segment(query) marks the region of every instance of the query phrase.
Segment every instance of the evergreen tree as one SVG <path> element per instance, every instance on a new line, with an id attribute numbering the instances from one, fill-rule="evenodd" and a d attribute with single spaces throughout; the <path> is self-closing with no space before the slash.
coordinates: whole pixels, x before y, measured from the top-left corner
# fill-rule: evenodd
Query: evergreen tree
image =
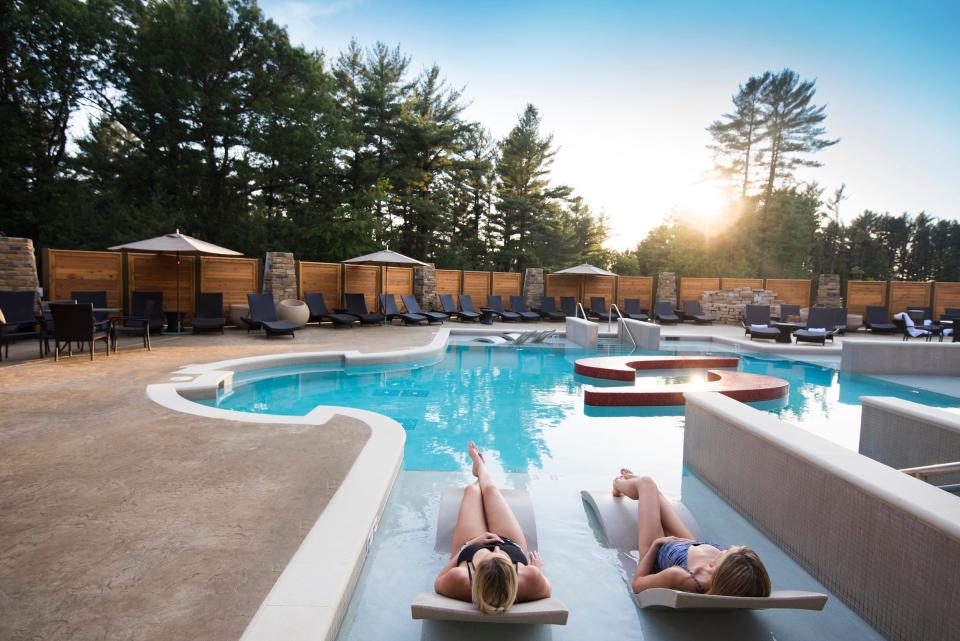
<path id="1" fill-rule="evenodd" d="M 713 139 L 713 143 L 709 147 L 716 155 L 720 161 L 717 167 L 721 175 L 737 181 L 740 186 L 741 198 L 745 198 L 750 187 L 753 183 L 757 165 L 762 159 L 759 154 L 759 146 L 763 133 L 763 113 L 761 99 L 772 76 L 772 72 L 765 72 L 759 76 L 751 76 L 746 83 L 739 86 L 738 93 L 733 96 L 734 111 L 723 115 L 720 120 L 714 121 L 707 129 Z"/>

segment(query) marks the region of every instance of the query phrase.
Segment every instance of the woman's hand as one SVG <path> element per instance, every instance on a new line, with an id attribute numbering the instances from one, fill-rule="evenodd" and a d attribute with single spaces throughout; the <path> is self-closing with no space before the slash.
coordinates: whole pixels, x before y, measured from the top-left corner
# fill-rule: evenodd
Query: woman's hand
<path id="1" fill-rule="evenodd" d="M 535 551 L 531 551 L 528 556 L 531 566 L 537 567 L 539 569 L 543 569 L 543 563 L 542 558 L 539 553 Z"/>
<path id="2" fill-rule="evenodd" d="M 465 547 L 469 545 L 479 544 L 484 545 L 491 543 L 503 543 L 502 538 L 497 535 L 490 532 L 486 532 L 465 542 L 462 547 Z"/>

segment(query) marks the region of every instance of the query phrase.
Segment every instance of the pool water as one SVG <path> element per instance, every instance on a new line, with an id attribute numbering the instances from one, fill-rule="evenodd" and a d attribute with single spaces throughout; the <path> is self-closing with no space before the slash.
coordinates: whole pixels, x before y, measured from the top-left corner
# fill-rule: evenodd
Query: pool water
<path id="1" fill-rule="evenodd" d="M 319 405 L 339 405 L 375 411 L 397 420 L 407 432 L 404 469 L 454 471 L 467 465 L 464 444 L 473 439 L 485 451 L 492 466 L 506 472 L 540 472 L 567 473 L 584 470 L 591 460 L 610 462 L 625 448 L 649 447 L 653 427 L 669 428 L 656 434 L 676 436 L 655 446 L 671 449 L 678 458 L 682 449 L 683 408 L 584 408 L 582 386 L 605 383 L 573 374 L 574 361 L 590 356 L 629 353 L 629 348 L 612 341 L 595 350 L 563 345 L 503 346 L 451 345 L 439 361 L 344 368 L 333 366 L 289 367 L 240 373 L 234 378 L 234 390 L 208 403 L 226 409 L 273 414 L 305 415 Z M 859 442 L 860 397 L 866 395 L 891 396 L 939 407 L 960 407 L 960 400 L 860 375 L 841 373 L 828 366 L 759 355 L 739 354 L 741 371 L 783 378 L 791 384 L 788 398 L 754 405 L 855 451 Z M 680 383 L 703 376 L 703 370 L 656 372 L 638 378 L 636 385 Z M 729 355 L 716 349 L 703 354 Z"/>

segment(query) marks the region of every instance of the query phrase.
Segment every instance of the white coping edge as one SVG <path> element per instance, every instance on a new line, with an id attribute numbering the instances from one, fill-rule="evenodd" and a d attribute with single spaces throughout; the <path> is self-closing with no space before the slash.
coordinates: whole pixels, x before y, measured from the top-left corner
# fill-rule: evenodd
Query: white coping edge
<path id="1" fill-rule="evenodd" d="M 867 457 L 800 428 L 795 425 L 715 392 L 685 392 L 686 403 L 720 416 L 740 428 L 816 466 L 820 467 L 882 501 L 890 504 L 960 541 L 960 503 L 955 496 Z"/>
<path id="2" fill-rule="evenodd" d="M 783 355 L 795 354 L 812 355 L 841 356 L 842 346 L 842 336 L 840 345 L 818 346 L 809 345 L 799 346 L 794 343 L 787 344 L 774 342 L 770 343 L 752 341 L 748 338 L 738 338 L 721 336 L 690 334 L 665 334 L 661 331 L 661 342 L 676 342 L 693 341 L 714 342 L 737 346 L 747 351 L 759 353 L 769 353 Z"/>
<path id="3" fill-rule="evenodd" d="M 860 399 L 862 405 L 876 408 L 885 412 L 918 421 L 960 434 L 960 414 L 949 412 L 942 409 L 927 406 L 907 400 L 890 397 L 878 397 L 864 396 Z"/>

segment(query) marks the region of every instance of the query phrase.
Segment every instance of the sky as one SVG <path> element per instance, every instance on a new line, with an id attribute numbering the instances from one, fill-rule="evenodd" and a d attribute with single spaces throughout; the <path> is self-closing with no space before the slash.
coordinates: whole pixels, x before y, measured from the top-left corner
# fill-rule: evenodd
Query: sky
<path id="1" fill-rule="evenodd" d="M 731 109 L 731 97 L 749 76 L 789 67 L 816 84 L 815 104 L 826 104 L 828 136 L 842 142 L 816 155 L 824 167 L 803 170 L 798 178 L 818 181 L 828 195 L 844 183 L 848 197 L 841 205 L 841 217 L 848 221 L 866 209 L 896 214 L 925 212 L 938 218 L 960 219 L 960 37 L 960 1 L 706 2 L 566 2 L 428 2 L 373 0 L 260 0 L 265 15 L 286 26 L 293 42 L 324 51 L 333 60 L 353 38 L 366 48 L 378 41 L 401 46 L 415 72 L 436 62 L 450 86 L 465 88 L 465 118 L 483 123 L 497 139 L 507 135 L 528 102 L 540 109 L 543 131 L 553 134 L 558 150 L 551 175 L 555 183 L 569 185 L 596 211 L 605 213 L 612 229 L 608 247 L 631 248 L 674 210 L 703 209 L 703 225 L 719 225 L 719 202 L 709 176 L 713 163 L 706 126 Z"/>

